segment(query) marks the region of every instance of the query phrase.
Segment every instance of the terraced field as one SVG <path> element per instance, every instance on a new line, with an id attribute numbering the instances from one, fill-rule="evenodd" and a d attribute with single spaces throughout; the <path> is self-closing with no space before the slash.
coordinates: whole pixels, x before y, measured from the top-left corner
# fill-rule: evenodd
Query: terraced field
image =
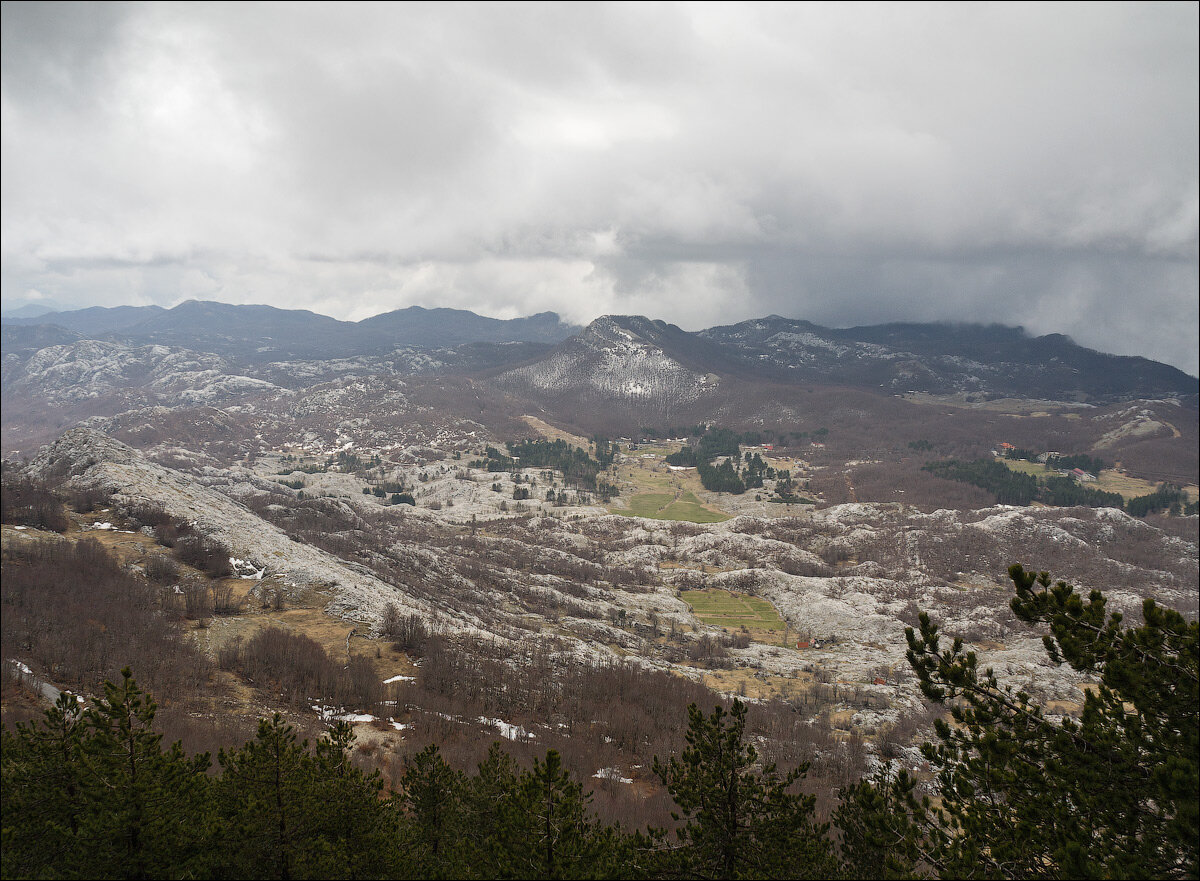
<path id="1" fill-rule="evenodd" d="M 706 625 L 734 630 L 745 627 L 756 641 L 777 644 L 783 640 L 785 635 L 785 624 L 771 603 L 758 597 L 716 589 L 681 591 L 680 598 L 688 604 L 698 619 Z"/>

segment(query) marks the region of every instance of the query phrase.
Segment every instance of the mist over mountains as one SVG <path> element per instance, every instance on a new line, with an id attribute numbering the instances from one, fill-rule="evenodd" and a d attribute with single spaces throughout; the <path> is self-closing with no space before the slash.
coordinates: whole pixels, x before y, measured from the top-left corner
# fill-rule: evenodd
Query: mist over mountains
<path id="1" fill-rule="evenodd" d="M 462 310 L 413 306 L 350 323 L 307 311 L 190 300 L 174 308 L 117 306 L 3 319 L 5 356 L 90 338 L 130 346 L 170 346 L 220 355 L 243 364 L 385 356 L 399 351 L 443 352 L 431 369 L 446 371 L 486 370 L 526 362 L 505 376 L 506 384 L 540 395 L 581 394 L 602 399 L 646 400 L 662 394 L 691 401 L 711 390 L 721 377 L 778 382 L 827 382 L 888 391 L 1029 397 L 1082 402 L 1196 395 L 1197 380 L 1174 367 L 1138 357 L 1110 355 L 1082 347 L 1061 334 L 1033 337 L 1022 329 L 1000 325 L 895 323 L 837 329 L 776 315 L 692 332 L 643 316 L 604 316 L 583 328 L 563 322 L 553 311 L 505 321 Z"/>

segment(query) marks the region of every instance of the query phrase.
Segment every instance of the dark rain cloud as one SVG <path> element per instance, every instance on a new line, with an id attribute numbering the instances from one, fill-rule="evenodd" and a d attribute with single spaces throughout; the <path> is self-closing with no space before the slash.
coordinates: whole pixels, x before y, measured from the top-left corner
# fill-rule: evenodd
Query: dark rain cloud
<path id="1" fill-rule="evenodd" d="M 5 4 L 3 36 L 3 293 L 6 304 L 41 297 L 69 303 L 176 302 L 193 297 L 294 306 L 355 318 L 411 304 L 459 306 L 506 317 L 552 308 L 579 322 L 606 312 L 642 312 L 692 329 L 773 312 L 839 326 L 893 320 L 1001 320 L 1111 351 L 1149 355 L 1197 373 L 1197 8 L 1195 4 L 1004 5 L 718 4 L 349 5 Z"/>

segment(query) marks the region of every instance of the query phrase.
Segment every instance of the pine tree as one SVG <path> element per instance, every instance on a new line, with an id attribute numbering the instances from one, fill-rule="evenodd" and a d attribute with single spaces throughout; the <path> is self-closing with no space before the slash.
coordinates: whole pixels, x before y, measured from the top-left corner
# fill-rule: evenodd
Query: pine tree
<path id="1" fill-rule="evenodd" d="M 188 759 L 177 742 L 164 752 L 159 735 L 152 727 L 157 705 L 137 685 L 127 667 L 119 684 L 105 682 L 105 696 L 83 711 L 73 696 L 63 693 L 40 726 L 18 726 L 15 732 L 3 731 L 3 872 L 6 877 L 184 877 L 205 874 L 208 864 L 208 842 L 213 828 L 206 771 L 210 763 L 207 754 Z"/>
<path id="2" fill-rule="evenodd" d="M 815 798 L 788 791 L 807 773 L 807 763 L 781 775 L 774 764 L 760 765 L 756 749 L 745 741 L 746 706 L 736 699 L 728 713 L 718 705 L 707 719 L 694 704 L 689 707 L 688 746 L 680 758 L 672 757 L 666 764 L 655 758 L 653 767 L 681 811 L 674 818 L 686 821 L 678 831 L 679 847 L 670 854 L 668 870 L 703 878 L 787 878 L 828 877 L 835 865 L 825 835 L 828 827 L 813 822 Z"/>
<path id="3" fill-rule="evenodd" d="M 949 705 L 955 724 L 936 723 L 940 744 L 925 746 L 926 756 L 938 766 L 942 807 L 930 814 L 926 844 L 931 863 L 944 875 L 967 877 L 1198 877 L 1196 828 L 1200 817 L 1200 688 L 1200 627 L 1147 599 L 1141 626 L 1125 627 L 1120 613 L 1107 613 L 1104 595 L 1094 590 L 1086 602 L 1066 583 L 1014 566 L 1009 570 L 1017 591 L 1011 607 L 1022 620 L 1050 625 L 1044 643 L 1051 661 L 1098 674 L 1095 688 L 1087 692 L 1081 718 L 1050 721 L 1027 694 L 1001 683 L 991 669 L 980 671 L 974 652 L 964 652 L 961 639 L 942 651 L 937 628 L 923 612 L 918 635 L 908 628 L 909 658 L 927 698 Z"/>
<path id="4" fill-rule="evenodd" d="M 590 797 L 563 767 L 558 752 L 551 750 L 529 770 L 522 771 L 496 742 L 475 775 L 462 781 L 461 849 L 455 847 L 457 857 L 452 866 L 454 877 L 501 878 L 604 878 L 625 874 L 632 841 L 617 829 L 600 823 L 590 814 Z M 429 762 L 425 776 L 428 781 L 435 766 Z"/>
<path id="5" fill-rule="evenodd" d="M 591 817 L 588 808 L 590 797 L 562 766 L 559 754 L 554 750 L 548 750 L 544 761 L 535 760 L 533 769 L 523 774 L 510 805 L 506 855 L 511 877 L 564 878 L 595 878 L 609 876 L 609 860 L 613 855 L 613 830 L 605 828 Z"/>
<path id="6" fill-rule="evenodd" d="M 235 750 L 219 752 L 218 760 L 223 772 L 216 788 L 217 803 L 225 824 L 225 837 L 220 846 L 229 876 L 289 879 L 309 874 L 310 851 L 314 843 L 308 834 L 309 816 L 322 807 L 313 801 L 312 764 L 306 742 L 298 743 L 295 731 L 277 712 L 270 720 L 260 720 L 256 739 Z"/>
<path id="7" fill-rule="evenodd" d="M 463 774 L 450 767 L 442 757 L 436 745 L 431 745 L 411 759 L 401 780 L 401 801 L 406 812 L 404 857 L 412 864 L 411 873 L 433 878 L 456 877 L 463 875 L 462 867 L 458 864 L 463 852 L 462 839 L 466 825 L 465 791 L 467 783 Z"/>
<path id="8" fill-rule="evenodd" d="M 105 697 L 89 707 L 83 715 L 88 731 L 80 749 L 85 771 L 83 779 L 92 805 L 81 828 L 88 841 L 97 875 L 133 878 L 180 876 L 200 870 L 206 857 L 208 790 L 206 772 L 211 762 L 207 753 L 188 760 L 178 742 L 163 752 L 162 735 L 151 728 L 157 707 L 154 699 L 137 686 L 129 668 L 122 669 L 122 684 L 105 682 Z"/>
<path id="9" fill-rule="evenodd" d="M 3 856 L 0 871 L 3 877 L 48 877 L 61 874 L 81 858 L 80 819 L 85 808 L 82 790 L 80 750 L 83 735 L 82 708 L 73 695 L 63 692 L 40 724 L 19 724 L 11 732 L 6 725 L 1 733 L 0 790 L 3 794 L 2 828 Z"/>
<path id="10" fill-rule="evenodd" d="M 839 834 L 839 849 L 844 877 L 858 879 L 904 879 L 929 877 L 933 869 L 926 857 L 929 836 L 941 841 L 937 827 L 930 825 L 931 807 L 928 797 L 918 799 L 915 793 L 917 780 L 902 769 L 895 771 L 888 765 L 870 779 L 861 780 L 840 792 L 841 802 L 832 822 Z"/>
<path id="11" fill-rule="evenodd" d="M 396 812 L 390 800 L 380 799 L 383 783 L 378 770 L 368 774 L 352 764 L 350 757 L 356 737 L 353 726 L 347 721 L 336 721 L 317 742 L 313 764 L 314 798 L 323 807 L 312 819 L 308 834 L 321 840 L 325 853 L 312 869 L 317 876 L 359 878 L 384 877 L 392 874 L 398 857 Z"/>
<path id="12" fill-rule="evenodd" d="M 218 754 L 223 773 L 216 787 L 218 805 L 225 823 L 222 873 L 234 877 L 300 878 L 377 877 L 389 874 L 397 858 L 396 846 L 397 828 L 390 804 L 379 797 L 383 785 L 377 774 L 367 775 L 350 763 L 348 755 L 354 740 L 352 725 L 337 722 L 310 752 L 307 741 L 299 742 L 292 726 L 276 713 L 271 720 L 260 720 L 257 737 L 236 750 Z"/>
<path id="13" fill-rule="evenodd" d="M 500 877 L 501 869 L 500 848 L 505 836 L 512 802 L 515 798 L 520 772 L 515 760 L 504 751 L 500 742 L 492 744 L 484 761 L 479 764 L 477 773 L 466 779 L 463 794 L 463 827 L 461 839 L 458 843 L 459 854 L 457 865 L 461 877 L 491 878 Z"/>

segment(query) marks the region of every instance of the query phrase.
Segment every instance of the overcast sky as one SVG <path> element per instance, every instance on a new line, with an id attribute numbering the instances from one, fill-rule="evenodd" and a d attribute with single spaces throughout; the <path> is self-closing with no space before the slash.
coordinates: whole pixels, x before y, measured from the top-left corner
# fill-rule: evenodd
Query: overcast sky
<path id="1" fill-rule="evenodd" d="M 120 4 L 3 3 L 2 276 L 5 308 L 39 298 L 67 307 L 180 302 L 192 298 L 304 308 L 351 320 L 409 305 L 453 306 L 503 318 L 552 309 L 579 323 L 605 313 L 645 314 L 693 329 L 774 313 L 839 326 L 897 320 L 995 321 L 1070 335 L 1085 346 L 1160 359 L 1198 374 L 1198 5 L 1178 4 L 725 5 Z"/>

